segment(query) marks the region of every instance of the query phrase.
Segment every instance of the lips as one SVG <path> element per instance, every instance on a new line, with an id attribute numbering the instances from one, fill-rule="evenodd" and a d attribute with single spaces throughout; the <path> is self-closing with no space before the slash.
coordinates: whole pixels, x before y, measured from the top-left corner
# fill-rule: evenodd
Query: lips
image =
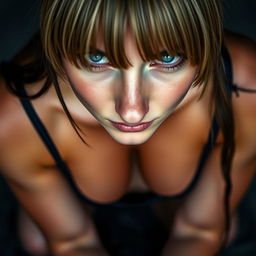
<path id="1" fill-rule="evenodd" d="M 143 131 L 149 127 L 152 123 L 154 121 L 146 122 L 142 123 L 133 125 L 128 125 L 124 123 L 115 122 L 111 121 L 112 125 L 117 129 L 123 132 L 139 132 Z"/>

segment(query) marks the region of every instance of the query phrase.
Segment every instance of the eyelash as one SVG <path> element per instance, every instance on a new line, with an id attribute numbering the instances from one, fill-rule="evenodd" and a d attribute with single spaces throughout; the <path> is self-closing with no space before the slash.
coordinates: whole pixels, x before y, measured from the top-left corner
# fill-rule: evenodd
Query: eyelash
<path id="1" fill-rule="evenodd" d="M 107 68 L 106 67 L 112 66 L 109 64 L 103 64 L 97 65 L 89 64 L 89 69 L 92 71 L 97 71 L 95 72 L 100 71 L 102 70 Z"/>
<path id="2" fill-rule="evenodd" d="M 152 66 L 154 67 L 155 66 L 159 68 L 164 70 L 165 71 L 175 71 L 181 68 L 185 63 L 186 59 L 184 57 L 180 57 L 180 61 L 179 59 L 178 63 L 170 65 L 165 64 L 161 64 L 154 62 L 149 65 Z"/>

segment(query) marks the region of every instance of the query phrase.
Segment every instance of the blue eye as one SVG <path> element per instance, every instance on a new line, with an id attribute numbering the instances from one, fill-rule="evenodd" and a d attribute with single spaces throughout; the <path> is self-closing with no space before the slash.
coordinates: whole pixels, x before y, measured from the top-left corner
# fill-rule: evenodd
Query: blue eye
<path id="1" fill-rule="evenodd" d="M 181 62 L 183 58 L 179 56 L 174 56 L 168 55 L 170 54 L 166 51 L 162 51 L 164 52 L 161 52 L 161 56 L 159 60 L 155 60 L 155 62 L 153 63 L 161 65 L 175 66 L 175 65 L 180 63 Z"/>
<path id="2" fill-rule="evenodd" d="M 98 62 L 102 60 L 103 56 L 99 54 L 93 55 L 95 54 L 90 53 L 89 55 L 89 59 L 93 62 Z"/>
<path id="3" fill-rule="evenodd" d="M 109 63 L 109 62 L 108 58 L 103 54 L 105 53 L 97 52 L 95 54 L 91 52 L 91 54 L 90 52 L 87 56 L 88 61 L 94 64 L 105 64 Z"/>
<path id="4" fill-rule="evenodd" d="M 173 59 L 174 61 L 176 57 L 171 56 L 167 53 L 169 52 L 164 51 L 161 56 L 161 60 L 165 63 L 169 64 L 173 62 Z"/>
<path id="5" fill-rule="evenodd" d="M 185 58 L 181 56 L 172 56 L 166 51 L 162 51 L 159 59 L 152 62 L 150 64 L 151 67 L 154 67 L 159 70 L 167 72 L 172 72 L 177 70 L 182 67 L 182 66 L 185 62 Z"/>

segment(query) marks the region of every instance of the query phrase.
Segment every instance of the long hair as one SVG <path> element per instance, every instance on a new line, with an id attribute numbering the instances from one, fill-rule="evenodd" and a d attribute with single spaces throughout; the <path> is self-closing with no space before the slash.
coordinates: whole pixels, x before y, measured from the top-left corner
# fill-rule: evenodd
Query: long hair
<path id="1" fill-rule="evenodd" d="M 106 56 L 114 67 L 126 69 L 131 65 L 125 53 L 124 44 L 127 26 L 134 35 L 141 58 L 145 61 L 151 61 L 159 57 L 160 49 L 165 49 L 171 56 L 182 56 L 199 68 L 192 86 L 203 86 L 203 93 L 212 78 L 213 83 L 212 94 L 212 102 L 214 106 L 216 119 L 224 138 L 221 154 L 221 170 L 226 184 L 224 200 L 224 206 L 227 232 L 230 225 L 229 197 L 232 189 L 231 176 L 231 166 L 235 147 L 234 138 L 234 122 L 230 97 L 225 85 L 224 69 L 221 58 L 221 49 L 223 42 L 223 33 L 221 0 L 131 0 L 127 1 L 115 0 L 43 0 L 41 4 L 41 41 L 47 65 L 48 74 L 54 84 L 57 93 L 71 123 L 80 137 L 79 128 L 68 111 L 60 90 L 57 77 L 66 79 L 63 63 L 63 57 L 79 68 L 87 68 L 89 65 L 84 55 L 95 50 L 97 38 L 100 34 L 104 41 Z"/>
<path id="2" fill-rule="evenodd" d="M 124 49 L 125 31 L 128 25 L 134 35 L 141 58 L 145 61 L 157 59 L 161 46 L 172 56 L 182 56 L 188 59 L 192 65 L 198 65 L 198 72 L 192 86 L 204 86 L 203 92 L 211 78 L 214 83 L 212 98 L 215 109 L 215 116 L 224 138 L 221 156 L 221 169 L 226 184 L 224 200 L 224 206 L 227 232 L 230 226 L 229 199 L 232 188 L 231 177 L 231 165 L 235 147 L 234 138 L 234 124 L 230 96 L 225 86 L 223 65 L 221 61 L 221 49 L 223 41 L 222 11 L 220 0 L 131 0 L 127 1 L 115 0 L 48 0 L 43 0 L 41 8 L 41 22 L 42 42 L 46 57 L 50 64 L 51 72 L 55 72 L 61 77 L 65 79 L 65 73 L 62 63 L 63 57 L 79 68 L 89 67 L 85 55 L 95 49 L 97 38 L 100 32 L 104 41 L 106 55 L 114 67 L 121 68 L 127 68 L 130 64 Z M 57 88 L 56 79 L 54 79 Z"/>

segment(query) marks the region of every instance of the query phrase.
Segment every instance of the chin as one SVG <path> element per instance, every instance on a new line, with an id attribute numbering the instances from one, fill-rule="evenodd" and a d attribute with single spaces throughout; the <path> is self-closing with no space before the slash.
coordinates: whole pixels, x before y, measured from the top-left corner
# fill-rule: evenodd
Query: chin
<path id="1" fill-rule="evenodd" d="M 110 136 L 117 142 L 123 145 L 139 145 L 144 143 L 150 139 L 150 138 L 153 134 L 153 132 L 148 132 L 148 131 L 146 132 L 137 132 L 130 133 L 118 132 L 112 133 L 114 132 L 109 132 Z"/>

